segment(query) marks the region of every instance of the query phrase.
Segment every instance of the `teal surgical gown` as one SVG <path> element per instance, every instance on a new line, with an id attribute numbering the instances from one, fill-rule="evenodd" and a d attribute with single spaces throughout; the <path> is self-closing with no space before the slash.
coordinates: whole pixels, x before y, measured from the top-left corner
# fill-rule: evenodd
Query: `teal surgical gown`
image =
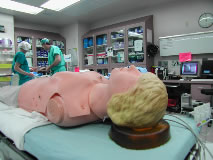
<path id="1" fill-rule="evenodd" d="M 19 85 L 21 85 L 30 80 L 33 79 L 33 78 L 26 75 L 24 75 L 16 71 L 15 72 L 14 66 L 15 68 L 15 64 L 17 61 L 20 65 L 21 63 L 20 67 L 22 70 L 29 73 L 30 72 L 27 60 L 24 53 L 22 52 L 17 52 L 15 56 L 14 57 L 12 65 L 12 70 L 14 73 L 19 75 Z"/>
<path id="2" fill-rule="evenodd" d="M 51 68 L 51 75 L 55 74 L 57 72 L 66 71 L 65 64 L 65 62 L 64 57 L 62 52 L 59 48 L 59 47 L 53 45 L 52 44 L 49 52 L 48 55 L 48 64 L 50 65 L 54 62 L 55 58 L 56 55 L 60 55 L 61 59 L 61 61 L 58 65 Z"/>

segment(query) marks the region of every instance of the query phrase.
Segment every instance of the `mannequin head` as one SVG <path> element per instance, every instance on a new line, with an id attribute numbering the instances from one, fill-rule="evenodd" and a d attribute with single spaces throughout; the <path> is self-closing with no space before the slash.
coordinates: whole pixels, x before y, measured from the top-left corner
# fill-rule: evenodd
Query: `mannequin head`
<path id="1" fill-rule="evenodd" d="M 168 97 L 167 92 L 165 86 L 161 80 L 155 75 L 151 73 L 144 73 L 139 75 L 133 67 L 129 72 L 127 68 L 119 73 L 115 73 L 115 79 L 112 74 L 112 82 L 109 82 L 115 86 L 116 86 L 120 77 L 120 81 L 124 80 L 125 86 L 122 88 L 124 92 L 118 92 L 118 94 L 113 94 L 107 105 L 107 113 L 114 123 L 120 126 L 124 126 L 132 128 L 138 128 L 151 127 L 157 124 L 160 119 L 164 116 L 168 101 Z M 128 90 L 124 90 L 124 87 L 132 85 Z M 135 82 L 136 78 L 137 79 L 136 84 L 127 84 L 130 82 Z M 138 77 L 132 79 L 133 76 Z"/>

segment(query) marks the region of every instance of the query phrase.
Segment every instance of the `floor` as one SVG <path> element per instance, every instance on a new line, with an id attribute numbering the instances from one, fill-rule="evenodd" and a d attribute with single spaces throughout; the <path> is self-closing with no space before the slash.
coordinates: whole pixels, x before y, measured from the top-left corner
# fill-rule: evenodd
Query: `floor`
<path id="1" fill-rule="evenodd" d="M 212 154 L 213 154 L 213 123 L 211 127 L 208 127 L 207 124 L 203 126 L 202 125 L 201 133 L 200 131 L 200 136 L 201 140 L 205 143 L 206 147 L 209 149 Z M 205 154 L 206 152 L 206 160 L 213 160 L 210 156 L 206 150 Z"/>

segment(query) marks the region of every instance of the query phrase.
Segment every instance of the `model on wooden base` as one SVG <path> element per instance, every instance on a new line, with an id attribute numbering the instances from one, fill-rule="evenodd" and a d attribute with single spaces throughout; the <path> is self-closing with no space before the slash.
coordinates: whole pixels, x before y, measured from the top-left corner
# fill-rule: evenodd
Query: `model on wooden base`
<path id="1" fill-rule="evenodd" d="M 123 126 L 141 127 L 154 126 L 163 116 L 167 107 L 168 97 L 164 84 L 152 73 L 140 73 L 133 65 L 129 68 L 124 68 L 114 69 L 111 73 L 109 81 L 97 72 L 86 72 L 82 73 L 68 72 L 63 72 L 57 73 L 51 77 L 46 77 L 32 80 L 23 85 L 20 90 L 18 98 L 19 107 L 31 112 L 36 111 L 45 115 L 52 122 L 61 126 L 74 126 L 94 121 L 98 119 L 102 119 L 106 116 L 109 116 L 115 124 Z"/>

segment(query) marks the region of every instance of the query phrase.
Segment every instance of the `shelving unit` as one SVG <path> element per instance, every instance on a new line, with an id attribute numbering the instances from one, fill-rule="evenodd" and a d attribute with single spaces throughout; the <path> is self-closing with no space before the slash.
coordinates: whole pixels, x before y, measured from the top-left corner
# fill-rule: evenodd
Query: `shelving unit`
<path id="1" fill-rule="evenodd" d="M 139 63 L 144 61 L 144 54 L 143 37 L 143 27 L 141 26 L 137 26 L 139 27 L 133 27 L 128 29 L 128 59 L 129 63 L 136 63 L 140 62 Z"/>
<path id="2" fill-rule="evenodd" d="M 109 75 L 108 74 L 108 69 L 97 69 L 97 72 L 105 76 Z"/>
<path id="3" fill-rule="evenodd" d="M 37 57 L 36 55 L 37 62 L 37 66 L 40 67 L 44 67 L 48 66 L 48 52 L 42 48 L 41 41 L 42 38 L 38 38 L 37 40 L 36 38 L 36 53 Z"/>
<path id="4" fill-rule="evenodd" d="M 13 47 L 0 47 L 0 49 L 13 49 Z"/>
<path id="5" fill-rule="evenodd" d="M 63 41 L 53 40 L 52 43 L 53 45 L 57 46 L 62 50 L 60 51 L 64 52 L 65 48 L 64 42 Z"/>
<path id="6" fill-rule="evenodd" d="M 12 63 L 14 55 L 15 54 L 13 50 L 14 44 L 12 44 L 12 41 L 6 38 L 0 38 L 0 87 L 7 85 L 9 85 L 11 80 L 12 73 L 11 69 L 12 67 Z"/>
<path id="7" fill-rule="evenodd" d="M 117 29 L 116 29 L 112 31 L 111 32 L 111 36 L 110 34 L 111 40 L 110 39 L 111 44 L 110 45 L 112 46 L 113 52 L 113 56 L 111 56 L 111 63 L 116 65 L 116 64 L 120 63 L 124 63 L 124 52 L 125 48 L 124 47 L 125 41 L 124 32 L 125 34 L 125 29 L 123 28 L 119 28 Z"/>
<path id="8" fill-rule="evenodd" d="M 83 59 L 83 64 L 85 65 L 89 65 L 87 66 L 92 65 L 94 64 L 94 45 L 93 47 L 94 42 L 94 38 L 90 36 L 87 36 L 89 37 L 83 39 L 84 43 L 83 48 L 83 56 L 84 54 Z"/>
<path id="9" fill-rule="evenodd" d="M 96 64 L 99 65 L 103 65 L 103 64 L 107 65 L 109 62 L 108 63 L 108 58 L 106 53 L 107 41 L 107 34 L 105 33 L 101 33 L 97 35 L 96 36 L 96 49 L 95 51 L 96 55 L 95 53 L 96 57 Z"/>
<path id="10" fill-rule="evenodd" d="M 148 43 L 153 43 L 154 36 L 153 31 L 153 17 L 152 15 L 120 23 L 105 27 L 92 30 L 85 34 L 82 38 L 83 47 L 82 52 L 84 56 L 83 63 L 83 69 L 95 70 L 104 75 L 108 74 L 114 68 L 124 67 L 132 64 L 136 66 L 146 67 L 148 71 L 151 71 L 151 67 L 154 63 L 154 58 L 148 55 L 146 48 Z M 92 49 L 89 49 L 90 46 L 87 45 L 89 40 L 93 41 L 92 42 Z M 112 50 L 112 54 L 108 54 L 110 49 Z"/>

